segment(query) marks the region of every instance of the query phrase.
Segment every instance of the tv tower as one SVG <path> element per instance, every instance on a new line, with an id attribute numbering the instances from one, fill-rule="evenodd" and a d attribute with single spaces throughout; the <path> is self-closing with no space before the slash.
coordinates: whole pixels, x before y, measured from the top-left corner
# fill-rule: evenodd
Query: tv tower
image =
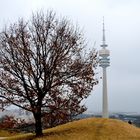
<path id="1" fill-rule="evenodd" d="M 107 118 L 109 117 L 108 108 L 108 103 L 107 88 L 107 76 L 106 69 L 109 65 L 110 67 L 110 59 L 108 58 L 110 55 L 110 51 L 107 49 L 105 48 L 109 45 L 106 44 L 105 36 L 105 32 L 104 17 L 103 19 L 103 31 L 102 46 L 101 44 L 102 49 L 100 50 L 99 51 L 99 66 L 102 67 L 103 71 L 103 83 L 102 81 L 103 85 L 103 105 L 102 116 L 103 118 Z"/>

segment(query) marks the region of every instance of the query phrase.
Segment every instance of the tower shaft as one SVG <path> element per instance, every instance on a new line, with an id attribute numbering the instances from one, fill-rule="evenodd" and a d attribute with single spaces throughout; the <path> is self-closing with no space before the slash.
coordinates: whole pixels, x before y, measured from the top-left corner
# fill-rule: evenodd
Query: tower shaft
<path id="1" fill-rule="evenodd" d="M 102 117 L 104 118 L 108 118 L 109 117 L 108 110 L 108 102 L 107 89 L 107 77 L 106 68 L 103 68 L 103 108 Z"/>

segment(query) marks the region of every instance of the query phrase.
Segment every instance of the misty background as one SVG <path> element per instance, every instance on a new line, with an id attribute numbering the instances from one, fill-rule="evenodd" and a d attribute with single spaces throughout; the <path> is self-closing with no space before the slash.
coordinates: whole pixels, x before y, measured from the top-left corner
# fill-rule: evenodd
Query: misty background
<path id="1" fill-rule="evenodd" d="M 110 51 L 110 67 L 107 68 L 108 91 L 109 109 L 110 112 L 136 112 L 140 113 L 140 50 L 140 0 L 77 0 L 11 0 L 0 0 L 0 31 L 6 25 L 15 22 L 22 17 L 26 19 L 30 18 L 33 12 L 43 10 L 44 12 L 48 10 L 54 10 L 58 16 L 64 16 L 71 20 L 73 24 L 77 25 L 83 30 L 87 43 L 88 41 L 87 49 L 95 47 L 97 50 L 101 49 L 102 37 L 102 21 L 103 15 L 105 19 L 106 42 Z M 99 77 L 102 77 L 102 69 L 98 67 L 97 72 L 98 72 L 99 84 L 95 86 L 91 94 L 85 102 L 85 103 L 88 108 L 88 112 L 102 112 L 102 79 Z"/>

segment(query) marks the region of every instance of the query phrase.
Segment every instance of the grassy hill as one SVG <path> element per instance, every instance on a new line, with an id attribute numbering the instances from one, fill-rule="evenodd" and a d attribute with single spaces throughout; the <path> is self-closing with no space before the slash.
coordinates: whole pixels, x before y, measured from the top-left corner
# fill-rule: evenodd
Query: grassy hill
<path id="1" fill-rule="evenodd" d="M 44 136 L 41 138 L 34 138 L 34 135 L 30 134 L 22 135 L 23 136 L 18 136 L 15 138 L 9 139 L 8 137 L 8 140 L 140 140 L 140 129 L 134 126 L 122 121 L 113 119 L 92 118 L 91 118 L 87 118 L 89 119 L 85 119 L 68 123 L 63 125 L 58 126 L 44 131 Z"/>

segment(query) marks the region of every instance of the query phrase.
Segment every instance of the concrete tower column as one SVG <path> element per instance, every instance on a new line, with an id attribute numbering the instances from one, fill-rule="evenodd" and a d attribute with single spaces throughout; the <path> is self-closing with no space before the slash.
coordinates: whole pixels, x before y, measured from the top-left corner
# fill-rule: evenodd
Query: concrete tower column
<path id="1" fill-rule="evenodd" d="M 107 89 L 107 77 L 106 68 L 103 68 L 103 113 L 102 111 L 103 115 L 102 113 L 103 118 L 108 118 L 109 117 L 108 110 L 108 102 Z"/>

